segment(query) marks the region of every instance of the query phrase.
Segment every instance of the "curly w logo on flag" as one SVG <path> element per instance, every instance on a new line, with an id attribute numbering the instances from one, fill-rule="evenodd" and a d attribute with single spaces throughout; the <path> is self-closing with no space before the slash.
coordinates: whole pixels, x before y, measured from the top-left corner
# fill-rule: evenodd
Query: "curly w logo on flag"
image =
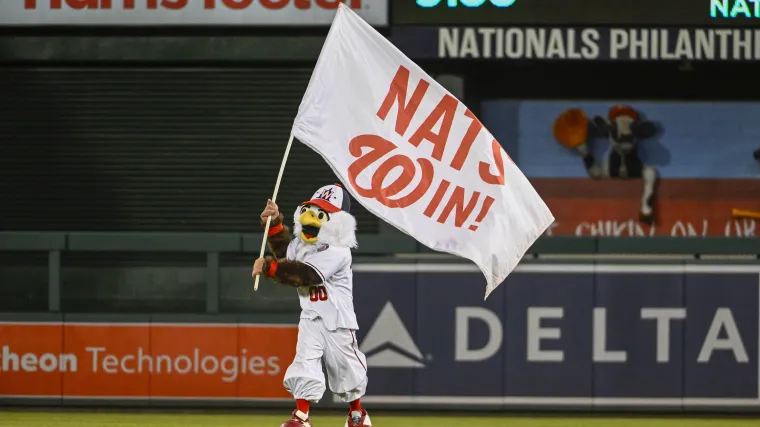
<path id="1" fill-rule="evenodd" d="M 468 258 L 479 266 L 487 281 L 486 298 L 517 265 L 527 250 L 555 219 L 549 209 L 505 151 L 472 112 L 349 8 L 341 5 L 335 17 L 293 125 L 293 136 L 320 154 L 347 186 L 348 190 L 366 209 L 432 249 Z"/>

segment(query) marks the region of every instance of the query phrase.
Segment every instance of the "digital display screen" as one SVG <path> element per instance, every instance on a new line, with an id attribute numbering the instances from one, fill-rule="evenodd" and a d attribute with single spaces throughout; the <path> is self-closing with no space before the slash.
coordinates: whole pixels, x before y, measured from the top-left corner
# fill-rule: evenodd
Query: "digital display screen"
<path id="1" fill-rule="evenodd" d="M 643 26 L 648 25 L 750 27 L 760 26 L 760 0 L 392 0 L 393 25 L 470 25 L 474 24 L 505 25 L 621 25 Z"/>

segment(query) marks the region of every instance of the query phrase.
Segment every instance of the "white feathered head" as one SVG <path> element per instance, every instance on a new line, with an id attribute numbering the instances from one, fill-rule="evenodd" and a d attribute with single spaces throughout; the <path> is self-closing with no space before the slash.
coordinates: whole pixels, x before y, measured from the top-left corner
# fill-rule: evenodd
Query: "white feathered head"
<path id="1" fill-rule="evenodd" d="M 356 220 L 350 213 L 350 199 L 347 191 L 338 183 L 320 188 L 309 201 L 302 203 L 296 210 L 294 214 L 294 234 L 304 242 L 310 244 L 322 243 L 333 246 L 355 248 L 357 247 L 356 232 Z"/>

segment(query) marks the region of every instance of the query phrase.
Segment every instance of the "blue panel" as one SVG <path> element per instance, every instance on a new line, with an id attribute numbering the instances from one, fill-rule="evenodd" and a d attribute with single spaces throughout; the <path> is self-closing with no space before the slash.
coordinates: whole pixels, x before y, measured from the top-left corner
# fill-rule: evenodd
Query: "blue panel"
<path id="1" fill-rule="evenodd" d="M 758 398 L 758 274 L 690 274 L 685 276 L 685 292 L 689 321 L 686 328 L 685 375 L 685 396 L 693 398 Z M 722 313 L 729 314 L 734 321 L 726 324 L 734 323 L 741 340 L 734 341 L 745 349 L 736 353 L 731 349 L 714 350 L 708 360 L 699 360 L 709 331 L 719 309 L 723 309 Z M 718 337 L 724 339 L 728 338 L 728 329 L 722 326 Z M 748 360 L 737 358 L 746 353 Z"/>
<path id="2" fill-rule="evenodd" d="M 354 304 L 360 329 L 356 334 L 362 349 L 366 335 L 374 325 L 382 310 L 390 303 L 392 308 L 398 315 L 405 329 L 413 333 L 416 322 L 416 276 L 412 273 L 354 273 Z M 368 366 L 369 371 L 368 394 L 375 395 L 411 395 L 413 391 L 413 377 L 414 368 L 397 368 L 381 366 L 377 366 L 375 360 L 383 360 L 388 354 L 398 354 L 400 346 L 395 342 L 388 342 L 375 349 L 367 352 Z M 393 325 L 387 325 L 377 324 L 377 330 L 384 336 L 394 335 L 388 332 Z"/>
<path id="3" fill-rule="evenodd" d="M 757 399 L 758 391 L 758 274 L 596 273 L 515 273 L 486 302 L 482 301 L 483 277 L 474 273 L 355 273 L 355 306 L 361 329 L 358 334 L 361 349 L 367 348 L 370 329 L 378 333 L 374 348 L 366 351 L 369 360 L 369 396 L 444 396 L 465 399 L 480 396 L 593 398 L 740 398 Z M 717 348 L 707 360 L 703 347 L 717 313 L 722 313 L 729 325 L 735 325 L 738 336 L 736 355 L 731 349 Z M 594 339 L 594 329 L 605 326 L 606 351 L 625 351 L 625 361 L 612 363 L 594 359 L 601 353 L 601 338 Z M 642 308 L 651 316 L 666 310 L 686 319 L 670 319 L 667 337 L 654 318 L 643 318 Z M 493 352 L 476 360 L 463 360 L 461 349 L 473 351 L 485 346 L 492 338 L 496 339 Z M 503 329 L 492 336 L 486 322 L 476 319 L 466 323 L 462 318 L 463 310 L 483 314 Z M 562 318 L 546 318 L 530 323 L 529 314 L 541 310 L 545 314 L 561 310 Z M 560 360 L 536 360 L 536 353 L 561 350 Z M 558 329 L 559 338 L 545 337 L 535 347 L 537 333 L 552 328 Z M 593 313 L 600 308 L 606 309 L 606 322 L 595 324 Z M 725 340 L 730 329 L 723 327 L 716 336 Z"/>
<path id="4" fill-rule="evenodd" d="M 614 104 L 628 104 L 662 126 L 662 133 L 640 143 L 639 152 L 643 162 L 657 167 L 662 178 L 756 178 L 759 168 L 750 154 L 757 149 L 760 138 L 760 121 L 752 119 L 760 114 L 760 103 L 732 102 L 676 102 L 616 100 L 618 102 L 572 100 L 564 101 L 523 101 L 516 107 L 513 100 L 493 100 L 483 104 L 482 118 L 489 118 L 488 128 L 497 139 L 506 141 L 519 134 L 518 149 L 510 153 L 526 176 L 533 178 L 577 177 L 584 178 L 588 175 L 576 152 L 560 146 L 552 134 L 552 123 L 567 108 L 581 108 L 590 117 L 598 115 L 605 117 Z M 609 154 L 609 143 L 603 139 L 594 139 L 591 146 L 600 162 Z M 719 152 L 712 148 L 729 139 L 732 144 L 722 144 Z M 496 117 L 504 117 L 500 122 Z"/>
<path id="5" fill-rule="evenodd" d="M 666 338 L 662 351 L 667 347 L 667 359 L 657 360 L 658 343 L 657 320 L 642 319 L 642 309 L 672 309 L 675 313 L 683 310 L 683 276 L 679 274 L 598 274 L 596 278 L 596 308 L 606 308 L 606 349 L 610 351 L 626 351 L 626 359 L 623 363 L 594 360 L 594 395 L 599 398 L 626 397 L 653 398 L 680 398 L 683 390 L 683 350 L 684 320 L 669 320 L 669 335 L 662 335 Z M 595 345 L 602 350 L 599 342 L 595 341 Z M 595 324 L 596 329 L 603 324 Z"/>
<path id="6" fill-rule="evenodd" d="M 462 273 L 419 274 L 417 305 L 417 341 L 421 349 L 427 355 L 426 368 L 417 370 L 415 394 L 420 395 L 467 396 L 503 396 L 503 345 L 504 289 L 500 287 L 490 295 L 487 301 L 483 301 L 485 282 L 482 274 Z M 468 360 L 455 360 L 458 337 L 462 339 L 460 345 L 469 350 L 483 349 L 491 342 L 495 351 L 473 352 Z M 483 321 L 482 317 L 490 318 L 492 327 Z M 475 314 L 465 321 L 465 315 L 468 311 Z M 466 331 L 466 337 L 456 331 Z M 458 310 L 461 318 L 457 325 Z"/>
<path id="7" fill-rule="evenodd" d="M 511 396 L 576 397 L 592 397 L 591 337 L 590 331 L 593 296 L 593 274 L 581 274 L 515 273 L 507 278 L 506 307 L 507 314 L 506 329 L 507 336 L 505 368 L 506 395 Z M 540 350 L 560 350 L 564 352 L 562 362 L 551 362 L 529 361 L 527 344 L 528 336 L 528 311 L 530 307 L 537 308 L 559 307 L 564 310 L 562 319 L 543 319 L 540 324 L 540 328 L 560 328 L 559 339 L 545 339 L 540 342 Z"/>

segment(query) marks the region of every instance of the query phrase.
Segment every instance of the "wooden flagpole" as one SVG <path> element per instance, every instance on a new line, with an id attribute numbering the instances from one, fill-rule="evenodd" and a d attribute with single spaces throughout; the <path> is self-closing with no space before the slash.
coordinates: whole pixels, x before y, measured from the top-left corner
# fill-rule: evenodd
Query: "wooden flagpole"
<path id="1" fill-rule="evenodd" d="M 287 161 L 294 137 L 292 133 L 291 133 L 288 141 L 276 182 L 273 195 L 271 200 L 276 203 L 276 199 L 286 163 Z M 259 258 L 263 257 L 265 252 L 268 234 L 272 218 L 270 215 L 267 219 L 264 231 L 263 239 L 260 251 Z M 260 274 L 255 276 L 254 283 L 254 291 L 257 291 L 260 279 Z"/>

